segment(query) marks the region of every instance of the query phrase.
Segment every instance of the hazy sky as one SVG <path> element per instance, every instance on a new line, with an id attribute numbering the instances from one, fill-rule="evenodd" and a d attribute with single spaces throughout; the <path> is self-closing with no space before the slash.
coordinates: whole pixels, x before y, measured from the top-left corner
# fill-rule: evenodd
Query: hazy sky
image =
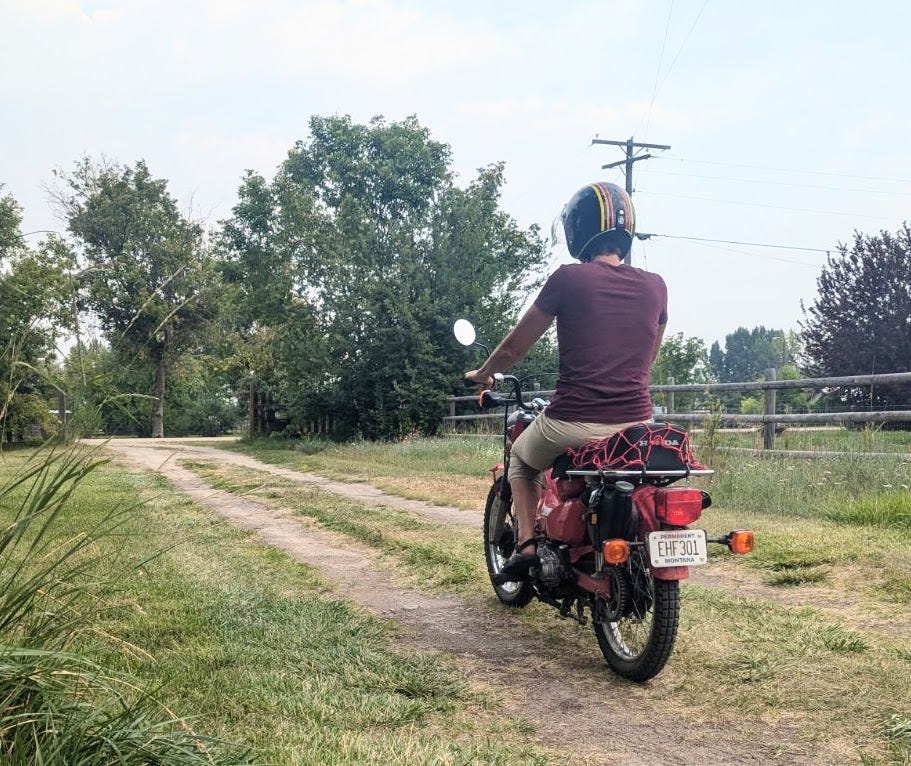
<path id="1" fill-rule="evenodd" d="M 911 45 L 911 3 L 902 0 L 828 1 L 675 0 L 574 2 L 336 0 L 248 2 L 241 0 L 0 0 L 0 180 L 25 208 L 24 230 L 60 228 L 43 191 L 54 167 L 68 169 L 85 153 L 130 163 L 144 157 L 186 209 L 212 226 L 228 215 L 244 168 L 271 175 L 295 140 L 305 137 L 312 114 L 348 114 L 360 122 L 380 113 L 393 120 L 415 113 L 439 141 L 450 143 L 462 183 L 480 166 L 503 159 L 507 164 L 503 206 L 523 225 L 536 223 L 546 229 L 575 189 L 595 179 L 623 181 L 619 171 L 601 171 L 601 165 L 621 158 L 618 148 L 590 146 L 592 138 L 635 139 L 671 145 L 673 150 L 635 165 L 638 230 L 663 234 L 828 249 L 862 231 L 894 230 L 911 215 Z M 662 273 L 670 289 L 669 331 L 698 336 L 710 343 L 740 326 L 797 327 L 801 301 L 812 302 L 825 252 L 766 249 L 741 245 L 655 239 L 634 247 L 634 264 Z"/>

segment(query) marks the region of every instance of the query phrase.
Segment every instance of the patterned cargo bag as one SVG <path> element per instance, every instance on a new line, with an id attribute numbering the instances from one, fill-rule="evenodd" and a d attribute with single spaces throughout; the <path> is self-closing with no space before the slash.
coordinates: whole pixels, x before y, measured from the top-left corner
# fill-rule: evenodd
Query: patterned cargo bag
<path id="1" fill-rule="evenodd" d="M 570 450 L 574 468 L 580 470 L 618 470 L 663 471 L 700 470 L 706 467 L 696 460 L 687 431 L 679 426 L 666 422 L 635 425 L 606 438 L 588 442 L 575 450 Z"/>

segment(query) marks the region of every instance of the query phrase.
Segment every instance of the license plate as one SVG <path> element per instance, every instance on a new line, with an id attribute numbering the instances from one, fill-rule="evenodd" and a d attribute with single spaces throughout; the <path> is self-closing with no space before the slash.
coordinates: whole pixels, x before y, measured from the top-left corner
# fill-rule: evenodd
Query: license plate
<path id="1" fill-rule="evenodd" d="M 648 536 L 648 548 L 652 566 L 657 568 L 681 566 L 699 566 L 707 563 L 707 548 L 705 530 L 671 530 L 651 532 Z"/>

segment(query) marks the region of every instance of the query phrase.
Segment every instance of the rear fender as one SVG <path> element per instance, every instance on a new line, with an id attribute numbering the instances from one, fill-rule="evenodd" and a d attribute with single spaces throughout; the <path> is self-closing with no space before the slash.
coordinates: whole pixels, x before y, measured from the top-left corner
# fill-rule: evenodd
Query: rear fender
<path id="1" fill-rule="evenodd" d="M 639 539 L 646 542 L 649 533 L 660 530 L 660 524 L 656 515 L 656 505 L 655 494 L 658 488 L 649 484 L 641 484 L 634 491 L 632 497 L 638 511 L 639 523 Z M 678 580 L 687 579 L 689 575 L 689 567 L 684 566 L 678 567 L 655 567 L 649 566 L 653 578 L 663 580 Z"/>

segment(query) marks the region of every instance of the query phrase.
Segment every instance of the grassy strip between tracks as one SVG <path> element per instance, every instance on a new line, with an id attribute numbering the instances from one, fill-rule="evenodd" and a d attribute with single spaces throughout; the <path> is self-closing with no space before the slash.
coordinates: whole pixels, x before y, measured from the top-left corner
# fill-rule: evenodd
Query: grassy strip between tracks
<path id="1" fill-rule="evenodd" d="M 911 530 L 911 461 L 861 457 L 817 459 L 754 458 L 715 450 L 730 438 L 727 434 L 696 436 L 704 440 L 696 454 L 718 472 L 715 478 L 705 482 L 716 503 L 735 510 L 763 512 L 776 515 L 826 519 L 839 523 Z M 319 473 L 339 480 L 366 481 L 397 495 L 473 509 L 486 497 L 490 468 L 501 459 L 502 447 L 496 439 L 465 437 L 457 438 L 417 439 L 394 443 L 358 442 L 343 445 L 313 440 L 257 440 L 217 446 L 244 452 L 267 462 Z"/>
<path id="2" fill-rule="evenodd" d="M 394 648 L 389 627 L 338 599 L 310 569 L 267 547 L 253 544 L 251 534 L 236 530 L 176 492 L 164 479 L 105 465 L 86 476 L 65 504 L 50 533 L 56 540 L 73 540 L 118 508 L 130 509 L 114 532 L 91 543 L 95 556 L 83 573 L 89 597 L 72 652 L 153 692 L 156 708 L 184 719 L 193 731 L 217 736 L 250 750 L 250 762 L 276 764 L 388 764 L 548 763 L 549 755 L 525 743 L 528 725 L 504 715 L 492 693 L 468 683 L 458 668 L 442 658 Z M 23 466 L 29 455 L 23 451 L 0 454 L 0 487 Z M 0 526 L 8 524 L 22 487 L 0 501 Z M 2 710 L 0 740 L 10 731 Z M 64 754 L 46 764 L 75 763 Z M 9 632 L 0 645 L 9 646 Z"/>
<path id="3" fill-rule="evenodd" d="M 906 763 L 911 757 L 911 653 L 901 639 L 893 639 L 887 631 L 848 627 L 837 615 L 806 607 L 787 606 L 701 587 L 686 587 L 678 648 L 668 668 L 642 692 L 618 683 L 618 694 L 645 694 L 694 721 L 753 719 L 759 732 L 767 720 L 794 727 L 815 747 L 825 748 L 837 762 Z M 495 609 L 486 578 L 476 532 L 437 525 L 388 508 L 365 509 L 316 489 L 257 471 L 203 461 L 183 461 L 219 489 L 252 497 L 313 519 L 325 527 L 377 548 L 401 575 L 415 584 L 458 591 L 473 601 L 485 593 L 488 604 Z M 597 654 L 592 635 L 567 623 L 555 624 L 551 610 L 538 606 L 526 611 L 523 628 L 538 631 L 557 650 Z M 838 528 L 831 522 L 807 521 L 806 537 L 823 536 L 830 527 L 845 534 L 854 554 L 861 550 L 863 540 L 856 527 Z M 883 599 L 881 591 L 873 588 L 867 599 L 884 614 L 891 612 L 907 627 L 911 617 L 907 608 Z M 785 525 L 767 560 L 779 558 L 792 521 L 774 516 L 764 520 L 770 533 L 776 523 Z M 898 551 L 907 540 L 890 548 L 888 535 L 883 534 L 883 555 Z M 855 575 L 854 584 L 867 579 L 872 568 Z M 827 555 L 834 561 L 838 547 L 835 540 Z M 804 588 L 808 604 L 812 604 L 813 588 Z M 831 587 L 851 586 L 835 579 Z"/>

